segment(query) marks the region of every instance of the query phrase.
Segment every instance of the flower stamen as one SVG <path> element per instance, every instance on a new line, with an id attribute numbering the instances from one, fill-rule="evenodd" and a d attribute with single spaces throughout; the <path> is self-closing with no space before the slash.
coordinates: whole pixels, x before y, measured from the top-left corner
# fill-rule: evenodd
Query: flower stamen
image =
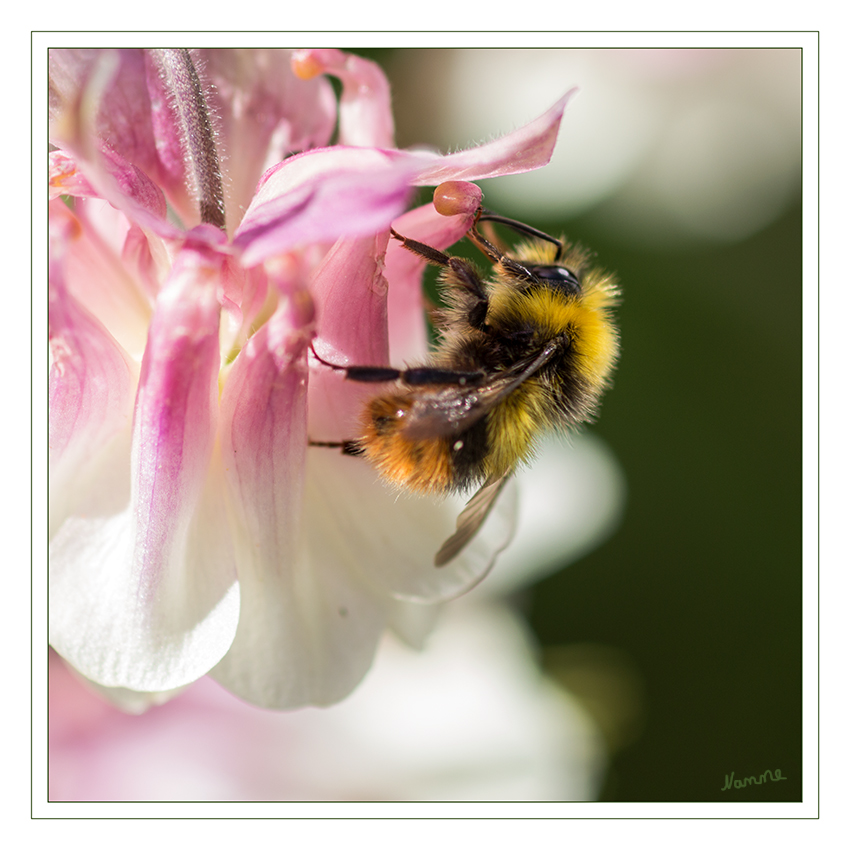
<path id="1" fill-rule="evenodd" d="M 194 191 L 198 201 L 201 221 L 225 230 L 225 211 L 222 179 L 214 133 L 203 89 L 189 51 L 185 49 L 152 49 L 151 54 L 165 86 L 171 97 L 171 105 L 180 130 L 181 139 Z"/>

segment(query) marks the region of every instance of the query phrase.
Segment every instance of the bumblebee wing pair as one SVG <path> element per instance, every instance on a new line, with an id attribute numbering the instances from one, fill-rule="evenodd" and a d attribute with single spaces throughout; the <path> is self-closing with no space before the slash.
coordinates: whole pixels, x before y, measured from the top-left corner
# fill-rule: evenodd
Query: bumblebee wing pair
<path id="1" fill-rule="evenodd" d="M 549 361 L 557 351 L 557 344 L 550 343 L 534 358 L 524 363 L 516 364 L 515 368 L 491 380 L 488 385 L 470 393 L 464 416 L 455 416 L 454 422 L 464 422 L 461 430 L 465 430 L 486 415 L 491 409 Z M 457 556 L 473 537 L 486 519 L 510 477 L 510 473 L 487 480 L 469 501 L 457 519 L 455 533 L 443 543 L 434 560 L 435 566 L 443 566 Z M 444 417 L 442 423 L 434 422 L 428 405 L 424 405 L 422 420 L 429 427 L 439 428 L 449 417 Z M 408 426 L 416 426 L 411 422 Z"/>
<path id="2" fill-rule="evenodd" d="M 397 381 L 408 386 L 422 388 L 413 398 L 412 405 L 396 423 L 397 434 L 412 442 L 431 439 L 459 437 L 488 414 L 493 408 L 555 356 L 559 347 L 557 341 L 550 341 L 536 356 L 524 358 L 505 371 L 489 376 L 482 372 L 467 372 L 425 367 L 403 370 L 365 366 L 343 367 L 324 360 L 313 351 L 314 356 L 326 366 L 346 373 L 346 379 L 362 382 L 378 382 Z M 442 546 L 434 558 L 435 566 L 443 566 L 455 557 L 473 537 L 485 520 L 510 476 L 510 473 L 488 479 L 469 501 L 458 518 L 455 532 Z M 360 453 L 355 442 L 340 444 L 344 450 L 355 454 Z"/>
<path id="3" fill-rule="evenodd" d="M 492 375 L 482 373 L 453 373 L 447 370 L 439 370 L 446 375 L 440 383 L 446 384 L 452 373 L 459 379 L 450 389 L 438 389 L 431 393 L 424 393 L 415 398 L 400 427 L 400 431 L 407 439 L 421 439 L 456 436 L 468 430 L 525 381 L 552 359 L 558 349 L 558 345 L 551 341 L 539 354 L 514 364 L 511 369 Z M 404 377 L 410 372 L 417 372 L 421 370 L 410 370 L 399 373 L 398 380 L 411 385 L 417 385 Z"/>

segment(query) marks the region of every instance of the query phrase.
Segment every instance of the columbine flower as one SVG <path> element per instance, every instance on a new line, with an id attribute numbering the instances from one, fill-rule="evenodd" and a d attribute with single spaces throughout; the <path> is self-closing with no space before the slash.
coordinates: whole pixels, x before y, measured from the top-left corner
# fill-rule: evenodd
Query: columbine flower
<path id="1" fill-rule="evenodd" d="M 258 705 L 280 708 L 335 702 L 348 694 L 364 675 L 387 626 L 412 636 L 429 625 L 421 604 L 449 599 L 475 583 L 507 540 L 509 504 L 500 507 L 468 550 L 441 571 L 432 566 L 433 553 L 452 530 L 459 504 L 391 494 L 364 462 L 307 443 L 350 438 L 363 389 L 343 384 L 334 372 L 307 369 L 309 345 L 338 363 L 398 363 L 426 353 L 418 260 L 388 241 L 389 227 L 442 249 L 461 238 L 471 224 L 475 203 L 461 214 L 443 218 L 429 205 L 404 213 L 412 187 L 515 173 L 544 165 L 551 155 L 566 97 L 533 123 L 488 145 L 446 156 L 393 149 L 387 82 L 373 63 L 335 51 L 221 51 L 52 51 L 50 59 L 51 139 L 50 372 L 50 640 L 55 649 L 88 678 L 104 686 L 156 693 L 178 688 L 210 672 L 231 691 Z M 321 73 L 336 74 L 344 85 L 339 110 Z M 337 122 L 338 145 L 327 147 Z"/>

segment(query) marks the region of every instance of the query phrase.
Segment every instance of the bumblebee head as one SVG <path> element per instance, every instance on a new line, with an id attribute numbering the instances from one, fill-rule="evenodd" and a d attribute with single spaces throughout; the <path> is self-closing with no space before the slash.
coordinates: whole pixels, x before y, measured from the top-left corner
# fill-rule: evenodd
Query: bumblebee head
<path id="1" fill-rule="evenodd" d="M 504 255 L 497 267 L 503 274 L 514 279 L 519 288 L 540 287 L 552 289 L 567 298 L 579 298 L 583 292 L 583 281 L 586 273 L 591 265 L 589 252 L 580 247 L 561 240 L 554 242 L 531 240 L 519 244 L 513 251 Z"/>
<path id="2" fill-rule="evenodd" d="M 471 233 L 473 240 L 494 262 L 497 272 L 509 279 L 513 279 L 520 289 L 537 286 L 549 287 L 568 297 L 579 297 L 582 292 L 581 276 L 590 259 L 588 253 L 580 248 L 523 223 L 481 209 Z M 501 253 L 477 232 L 477 223 L 486 221 L 498 222 L 532 238 L 520 244 L 515 251 Z"/>
<path id="3" fill-rule="evenodd" d="M 577 296 L 581 294 L 581 283 L 576 273 L 566 266 L 558 265 L 528 265 L 526 267 L 534 282 L 560 290 L 566 295 Z"/>

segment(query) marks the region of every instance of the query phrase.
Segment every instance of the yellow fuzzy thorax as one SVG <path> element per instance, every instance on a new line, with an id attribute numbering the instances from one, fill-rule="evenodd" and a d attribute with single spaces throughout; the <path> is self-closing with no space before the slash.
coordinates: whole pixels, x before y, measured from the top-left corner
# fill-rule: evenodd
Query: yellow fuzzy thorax
<path id="1" fill-rule="evenodd" d="M 615 365 L 619 350 L 619 339 L 610 311 L 618 303 L 619 289 L 613 276 L 597 269 L 588 268 L 588 254 L 579 247 L 567 246 L 560 264 L 575 272 L 581 280 L 581 294 L 573 295 L 549 286 L 535 286 L 522 289 L 517 287 L 515 278 L 501 271 L 490 285 L 488 321 L 497 326 L 520 322 L 536 329 L 540 342 L 567 333 L 570 337 L 576 355 L 575 366 L 579 375 L 598 391 L 604 387 Z M 532 265 L 553 265 L 557 248 L 550 244 L 527 243 L 519 246 L 515 256 L 520 262 Z"/>

